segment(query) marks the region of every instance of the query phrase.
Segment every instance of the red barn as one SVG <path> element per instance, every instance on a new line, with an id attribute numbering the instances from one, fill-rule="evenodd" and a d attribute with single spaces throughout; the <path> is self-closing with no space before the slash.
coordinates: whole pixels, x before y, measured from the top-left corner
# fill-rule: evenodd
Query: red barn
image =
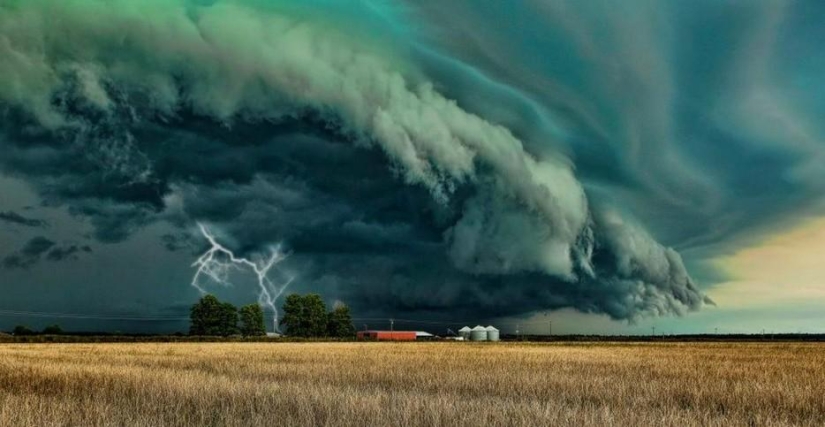
<path id="1" fill-rule="evenodd" d="M 383 331 L 372 330 L 368 331 L 361 331 L 357 332 L 357 339 L 360 340 L 393 341 L 415 341 L 417 334 L 415 331 Z"/>

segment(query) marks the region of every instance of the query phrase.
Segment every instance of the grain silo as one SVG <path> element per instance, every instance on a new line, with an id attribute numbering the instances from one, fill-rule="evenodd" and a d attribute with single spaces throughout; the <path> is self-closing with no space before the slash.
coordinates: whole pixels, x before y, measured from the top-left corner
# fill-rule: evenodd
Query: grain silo
<path id="1" fill-rule="evenodd" d="M 466 326 L 458 330 L 458 332 L 459 336 L 465 340 L 469 340 L 470 338 L 471 333 L 472 329 L 470 327 Z"/>
<path id="2" fill-rule="evenodd" d="M 472 329 L 470 335 L 471 341 L 487 341 L 487 329 L 482 326 L 478 325 Z"/>
<path id="3" fill-rule="evenodd" d="M 489 326 L 485 328 L 487 332 L 487 340 L 492 341 L 499 341 L 500 337 L 499 330 L 494 327 L 490 325 L 491 326 Z"/>

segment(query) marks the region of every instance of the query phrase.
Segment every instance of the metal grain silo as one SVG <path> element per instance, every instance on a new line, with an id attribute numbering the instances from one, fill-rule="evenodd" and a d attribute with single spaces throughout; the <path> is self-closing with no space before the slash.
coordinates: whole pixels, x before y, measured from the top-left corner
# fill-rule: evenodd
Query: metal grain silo
<path id="1" fill-rule="evenodd" d="M 487 329 L 482 326 L 478 325 L 472 329 L 470 335 L 470 339 L 473 341 L 487 341 Z"/>
<path id="2" fill-rule="evenodd" d="M 489 326 L 485 328 L 487 332 L 487 340 L 492 341 L 499 341 L 500 339 L 500 335 L 499 330 L 494 327 L 490 325 L 491 326 Z"/>
<path id="3" fill-rule="evenodd" d="M 463 338 L 465 340 L 470 340 L 470 337 L 472 329 L 470 327 L 466 326 L 458 330 L 458 332 L 459 336 Z"/>

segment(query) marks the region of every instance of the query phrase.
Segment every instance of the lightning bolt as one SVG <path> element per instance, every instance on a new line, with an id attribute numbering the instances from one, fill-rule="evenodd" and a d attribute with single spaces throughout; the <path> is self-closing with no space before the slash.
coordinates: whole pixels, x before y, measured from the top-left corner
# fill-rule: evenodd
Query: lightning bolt
<path id="1" fill-rule="evenodd" d="M 270 279 L 269 274 L 272 269 L 278 270 L 277 265 L 286 259 L 287 255 L 281 249 L 280 244 L 270 247 L 270 253 L 268 258 L 258 256 L 251 259 L 238 257 L 230 250 L 219 243 L 214 235 L 203 224 L 198 223 L 201 232 L 211 245 L 210 249 L 201 255 L 191 266 L 197 269 L 190 284 L 203 294 L 207 293 L 200 281 L 204 278 L 225 286 L 231 286 L 229 275 L 232 270 L 245 271 L 249 269 L 256 274 L 259 291 L 258 302 L 261 306 L 270 308 L 273 313 L 273 330 L 280 333 L 278 325 L 278 313 L 276 302 L 293 280 L 294 276 L 288 275 L 283 283 L 277 283 Z"/>

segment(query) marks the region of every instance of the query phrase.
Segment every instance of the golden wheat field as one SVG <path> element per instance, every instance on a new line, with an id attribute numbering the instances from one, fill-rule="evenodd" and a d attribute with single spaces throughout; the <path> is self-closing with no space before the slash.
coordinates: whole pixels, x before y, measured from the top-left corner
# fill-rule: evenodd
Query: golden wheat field
<path id="1" fill-rule="evenodd" d="M 739 344 L 713 343 L 651 344 L 277 343 L 143 343 L 137 344 L 0 344 L 0 420 L 3 425 L 26 426 L 155 426 L 164 425 L 371 426 L 590 425 L 825 425 L 825 344 Z"/>

